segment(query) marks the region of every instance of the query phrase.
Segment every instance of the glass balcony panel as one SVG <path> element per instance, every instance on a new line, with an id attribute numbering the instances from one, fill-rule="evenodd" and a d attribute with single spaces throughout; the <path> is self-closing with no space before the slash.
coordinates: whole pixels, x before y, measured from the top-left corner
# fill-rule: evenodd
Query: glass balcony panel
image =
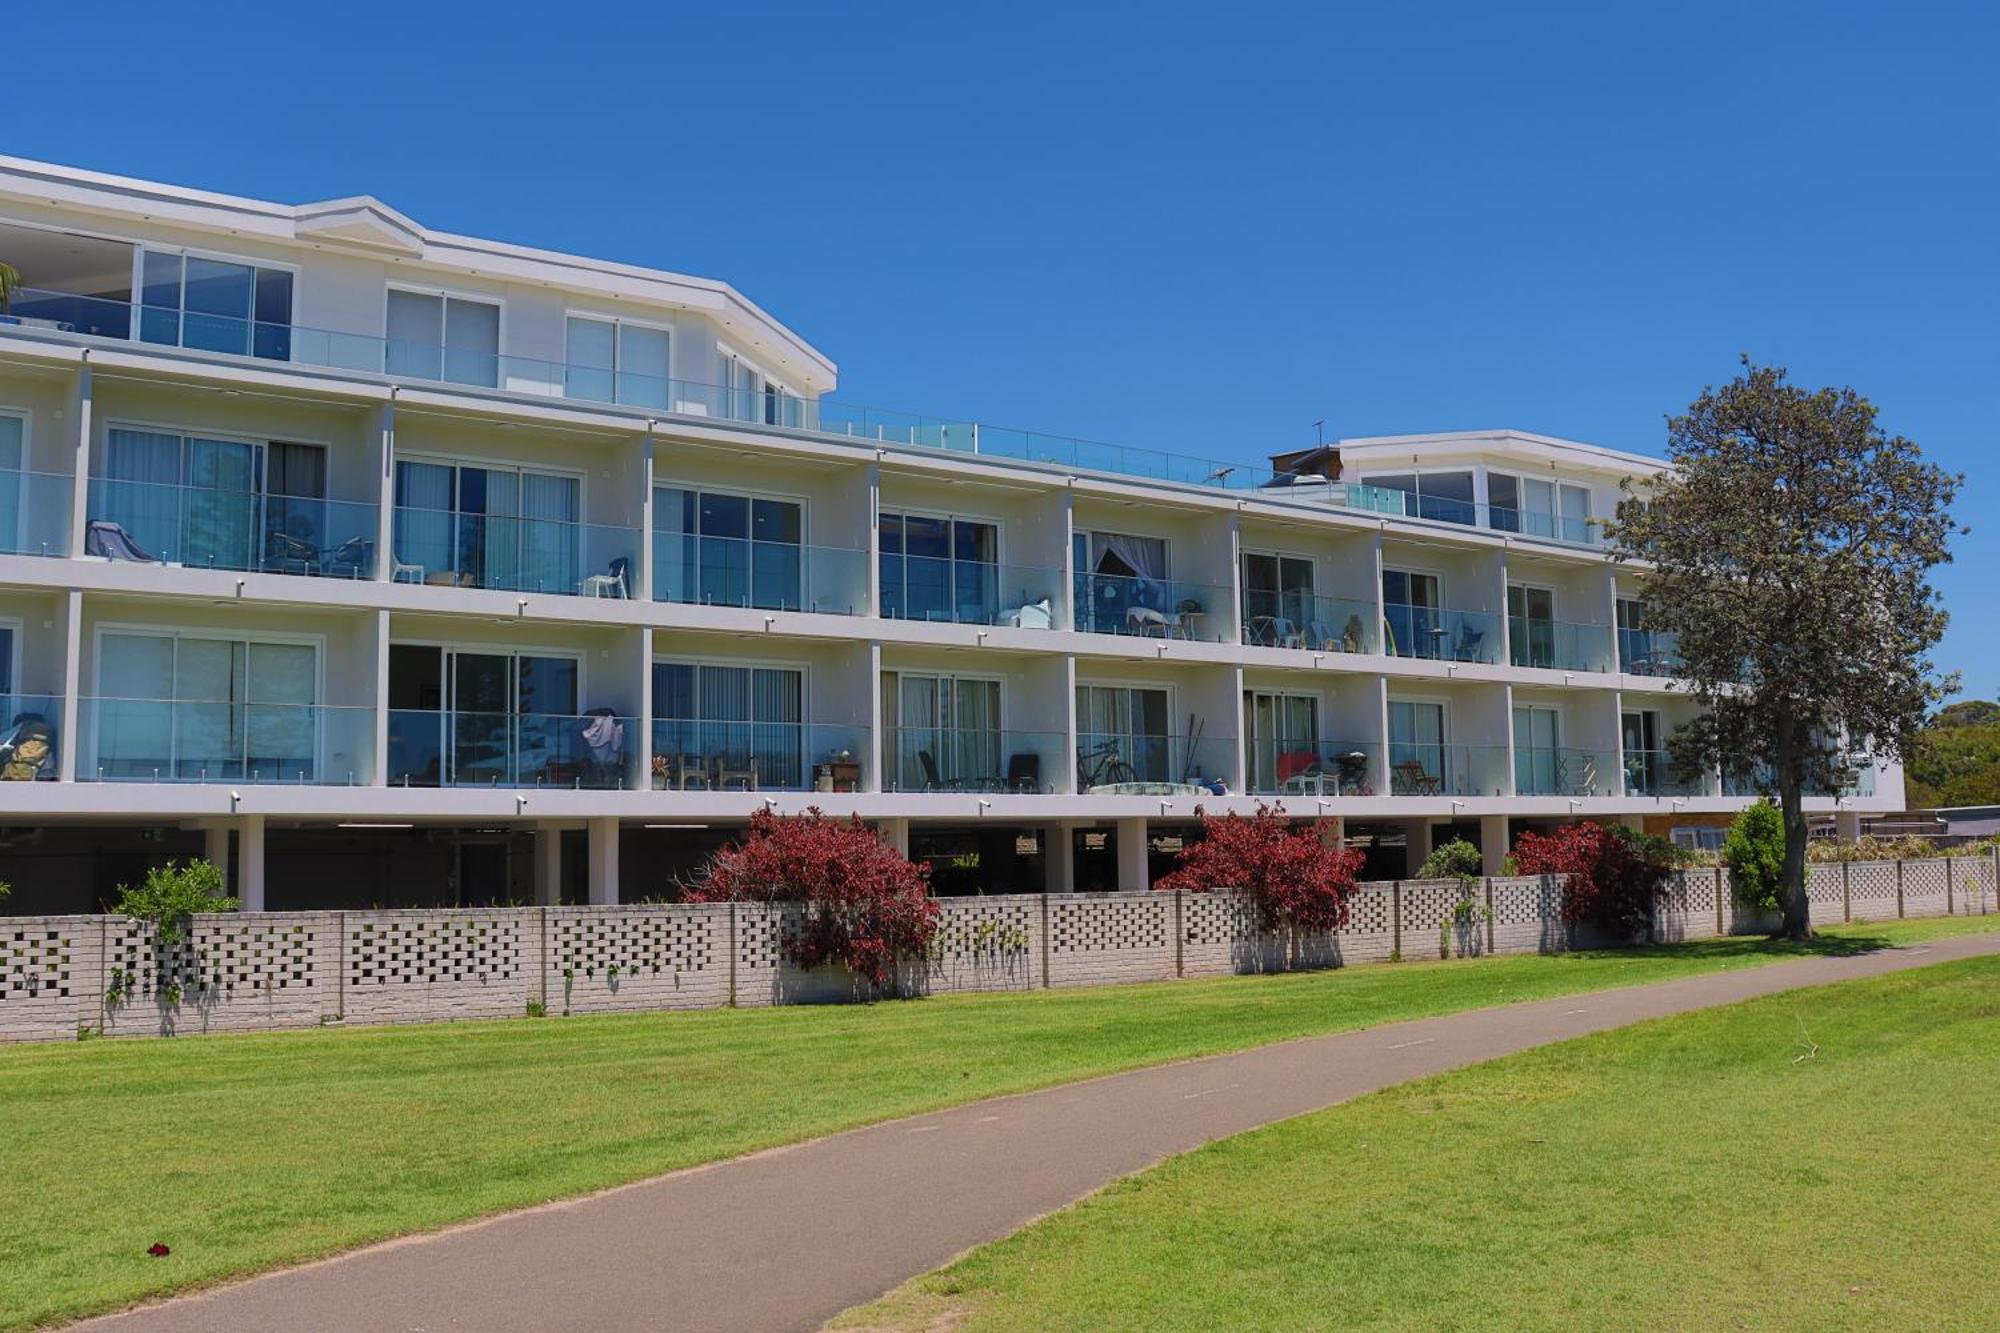
<path id="1" fill-rule="evenodd" d="M 1594 672 L 1609 672 L 1612 668 L 1612 632 L 1610 626 L 1553 620 L 1539 617 L 1509 615 L 1508 620 L 1510 660 L 1512 666 Z"/>
<path id="2" fill-rule="evenodd" d="M 1073 592 L 1078 631 L 1143 637 L 1221 642 L 1235 635 L 1232 590 L 1202 583 L 1104 574 L 1079 574 Z"/>
<path id="3" fill-rule="evenodd" d="M 69 476 L 18 470 L 0 470 L 0 554 L 63 557 L 68 555 L 73 482 Z"/>
<path id="4" fill-rule="evenodd" d="M 1389 603 L 1384 608 L 1385 649 L 1388 655 L 1460 662 L 1495 663 L 1498 659 L 1499 618 L 1492 613 L 1459 611 Z"/>
<path id="5" fill-rule="evenodd" d="M 398 506 L 394 515 L 394 581 L 546 594 L 620 598 L 634 595 L 639 531 L 630 527 Z"/>
<path id="6" fill-rule="evenodd" d="M 1627 750 L 1624 756 L 1624 792 L 1630 796 L 1713 796 L 1718 785 L 1714 774 L 1701 773 L 1690 776 L 1681 774 L 1669 751 L 1663 750 Z M 1726 795 L 1756 794 L 1737 790 L 1725 790 Z"/>
<path id="7" fill-rule="evenodd" d="M 85 554 L 106 558 L 206 568 L 356 579 L 373 577 L 377 506 L 360 502 L 273 495 L 267 493 L 93 478 L 88 483 Z"/>
<path id="8" fill-rule="evenodd" d="M 79 723 L 82 739 L 76 778 L 83 781 L 119 781 L 320 785 L 359 785 L 373 779 L 374 710 L 364 707 L 219 701 L 88 698 L 79 701 Z"/>
<path id="9" fill-rule="evenodd" d="M 1677 634 L 1667 631 L 1620 627 L 1617 632 L 1620 665 L 1627 674 L 1651 677 L 1671 677 L 1679 674 L 1683 665 L 1679 656 Z"/>
<path id="10" fill-rule="evenodd" d="M 1145 734 L 1083 731 L 1078 734 L 1076 758 L 1077 791 L 1087 794 L 1180 794 L 1232 783 L 1234 738 L 1203 733 L 1193 737 L 1183 733 Z"/>
<path id="11" fill-rule="evenodd" d="M 0 717 L 7 724 L 0 732 L 0 782 L 53 781 L 59 777 L 63 700 L 56 696 L 15 693 L 0 696 Z"/>
<path id="12" fill-rule="evenodd" d="M 574 715 L 432 710 L 390 710 L 388 779 L 391 786 L 550 788 L 606 790 L 637 789 L 640 745 L 638 721 L 604 711 Z"/>
<path id="13" fill-rule="evenodd" d="M 1371 796 L 1382 788 L 1383 748 L 1379 743 L 1363 742 L 1286 740 L 1273 738 L 1253 738 L 1245 748 L 1249 769 L 1247 787 L 1251 795 L 1289 797 Z M 1292 813 L 1312 813 L 1303 807 Z"/>
<path id="14" fill-rule="evenodd" d="M 1588 749 L 1523 745 L 1517 741 L 1514 750 L 1514 791 L 1517 796 L 1595 797 L 1613 795 L 1616 775 L 1616 756 L 1608 752 Z"/>
<path id="15" fill-rule="evenodd" d="M 1507 794 L 1513 777 L 1508 771 L 1508 750 L 1506 746 L 1466 745 L 1391 741 L 1387 747 L 1390 776 L 1390 794 L 1398 796 L 1498 796 Z"/>
<path id="16" fill-rule="evenodd" d="M 983 728 L 895 727 L 885 730 L 883 749 L 883 789 L 900 792 L 965 792 L 1011 794 L 1035 794 L 1053 791 L 1062 780 L 1067 733 Z"/>
<path id="17" fill-rule="evenodd" d="M 1245 645 L 1294 648 L 1317 652 L 1373 653 L 1379 650 L 1379 631 L 1373 602 L 1306 594 L 1245 589 L 1242 598 L 1242 639 Z"/>
<path id="18" fill-rule="evenodd" d="M 863 550 L 656 532 L 654 539 L 654 600 L 694 605 L 725 605 L 761 609 L 856 615 L 865 612 L 867 553 Z"/>

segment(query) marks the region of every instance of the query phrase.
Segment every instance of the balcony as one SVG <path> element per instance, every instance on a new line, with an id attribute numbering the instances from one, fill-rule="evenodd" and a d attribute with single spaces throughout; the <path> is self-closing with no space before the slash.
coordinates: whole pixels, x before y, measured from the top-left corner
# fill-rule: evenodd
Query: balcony
<path id="1" fill-rule="evenodd" d="M 1246 645 L 1300 649 L 1315 652 L 1373 653 L 1379 651 L 1378 617 L 1373 602 L 1303 594 L 1245 590 L 1242 596 L 1242 640 Z"/>
<path id="2" fill-rule="evenodd" d="M 273 784 L 337 786 L 363 785 L 371 782 L 375 713 L 371 708 L 279 703 L 108 698 L 79 699 L 79 780 L 111 782 Z"/>
<path id="3" fill-rule="evenodd" d="M 1519 667 L 1603 673 L 1612 670 L 1612 632 L 1609 626 L 1511 615 L 1508 619 L 1510 664 Z"/>
<path id="4" fill-rule="evenodd" d="M 0 731 L 0 782 L 53 781 L 59 777 L 59 731 L 64 702 L 60 697 L 14 694 L 0 696 L 0 709 L 4 709 L 5 729 Z"/>
<path id="5" fill-rule="evenodd" d="M 627 790 L 639 788 L 639 729 L 635 720 L 604 711 L 575 715 L 398 709 L 389 711 L 388 782 L 393 787 L 477 787 L 598 790 Z"/>
<path id="6" fill-rule="evenodd" d="M 1068 742 L 1067 732 L 1023 731 L 970 728 L 895 727 L 884 733 L 884 790 L 899 792 L 955 792 L 1033 794 L 1051 792 L 1061 783 Z"/>
<path id="7" fill-rule="evenodd" d="M 667 533 L 654 534 L 653 599 L 664 602 L 843 615 L 867 614 L 867 551 L 858 549 Z"/>
<path id="8" fill-rule="evenodd" d="M 1212 790 L 1211 783 L 1231 781 L 1233 738 L 1203 734 L 1166 733 L 1146 734 L 1083 731 L 1078 734 L 1076 758 L 1077 792 L 1096 795 L 1160 795 L 1193 794 L 1199 789 Z"/>
<path id="9" fill-rule="evenodd" d="M 860 789 L 867 730 L 851 726 L 674 718 L 654 719 L 650 766 L 652 787 L 657 790 L 853 792 Z"/>
<path id="10" fill-rule="evenodd" d="M 86 555 L 183 567 L 354 579 L 374 578 L 377 506 L 366 503 L 94 477 L 88 485 Z"/>
<path id="11" fill-rule="evenodd" d="M 1617 773 L 1617 756 L 1609 752 L 1575 748 L 1523 746 L 1517 743 L 1514 752 L 1514 793 L 1519 796 L 1606 797 L 1614 795 Z"/>
<path id="12" fill-rule="evenodd" d="M 395 582 L 561 595 L 625 598 L 633 596 L 639 534 L 636 528 L 539 518 L 398 506 L 394 514 L 392 576 Z"/>
<path id="13" fill-rule="evenodd" d="M 1469 663 L 1497 664 L 1499 649 L 1499 618 L 1492 613 L 1448 610 L 1391 603 L 1384 607 L 1385 652 L 1391 656 Z"/>
<path id="14" fill-rule="evenodd" d="M 1458 745 L 1393 741 L 1387 745 L 1391 796 L 1499 796 L 1507 794 L 1512 781 L 1508 769 L 1508 746 Z"/>
<path id="15" fill-rule="evenodd" d="M 1248 790 L 1251 795 L 1289 797 L 1371 796 L 1382 788 L 1383 748 L 1378 742 L 1318 742 L 1254 738 L 1247 744 Z"/>
<path id="16" fill-rule="evenodd" d="M 1628 674 L 1650 677 L 1670 677 L 1679 675 L 1685 667 L 1678 651 L 1678 635 L 1668 631 L 1620 627 L 1617 631 L 1617 642 L 1621 669 Z"/>
<path id="17" fill-rule="evenodd" d="M 1152 638 L 1223 642 L 1235 632 L 1228 622 L 1233 590 L 1214 585 L 1184 581 L 1109 574 L 1080 574 L 1075 577 L 1076 630 L 1084 632 Z"/>
<path id="18" fill-rule="evenodd" d="M 68 475 L 9 470 L 0 471 L 0 554 L 38 556 L 59 558 L 69 555 L 70 517 L 74 482 Z"/>
<path id="19" fill-rule="evenodd" d="M 1623 788 L 1626 795 L 1643 797 L 1714 796 L 1718 785 L 1714 774 L 1703 772 L 1690 776 L 1682 773 L 1667 750 L 1626 750 L 1624 757 Z M 1754 791 L 1729 791 L 1730 795 L 1755 795 Z"/>
<path id="20" fill-rule="evenodd" d="M 1002 565 L 945 558 L 886 554 L 882 557 L 880 613 L 884 618 L 926 622 L 1000 626 L 1030 629 L 1054 629 L 1066 624 L 1066 610 L 1061 595 L 1062 571 L 1032 566 Z"/>

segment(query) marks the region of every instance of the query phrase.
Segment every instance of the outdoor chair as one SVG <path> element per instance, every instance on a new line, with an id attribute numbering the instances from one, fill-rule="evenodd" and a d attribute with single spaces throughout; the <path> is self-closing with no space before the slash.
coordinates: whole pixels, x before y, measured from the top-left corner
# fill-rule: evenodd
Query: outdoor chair
<path id="1" fill-rule="evenodd" d="M 941 777 L 934 755 L 928 749 L 919 749 L 916 755 L 924 776 L 924 791 L 962 790 L 964 785 L 962 779 L 947 780 Z"/>
<path id="2" fill-rule="evenodd" d="M 1480 654 L 1486 632 L 1482 630 L 1474 630 L 1462 625 L 1453 650 L 1453 659 L 1459 662 L 1476 662 L 1481 660 Z"/>
<path id="3" fill-rule="evenodd" d="M 628 577 L 630 566 L 630 558 L 621 556 L 615 558 L 609 563 L 608 572 L 589 575 L 582 580 L 579 590 L 580 595 L 592 597 L 611 597 L 628 600 L 630 596 Z"/>
<path id="4" fill-rule="evenodd" d="M 108 559 L 152 563 L 163 563 L 147 551 L 119 523 L 106 520 L 90 520 L 86 528 L 86 554 Z"/>
<path id="5" fill-rule="evenodd" d="M 1034 753 L 1016 753 L 1009 756 L 1004 790 L 1020 793 L 1034 793 L 1040 790 L 1039 755 Z"/>
<path id="6" fill-rule="evenodd" d="M 319 564 L 320 552 L 315 544 L 281 531 L 274 530 L 267 533 L 264 565 L 266 570 L 273 572 L 304 574 L 312 574 Z"/>
<path id="7" fill-rule="evenodd" d="M 1441 794 L 1441 779 L 1427 771 L 1420 760 L 1410 759 L 1395 764 L 1392 770 L 1394 793 L 1398 795 L 1433 796 Z"/>
<path id="8" fill-rule="evenodd" d="M 758 761 L 755 753 L 727 752 L 718 753 L 712 760 L 712 789 L 718 791 L 725 790 L 733 783 L 740 783 L 745 791 L 758 791 L 759 783 Z"/>

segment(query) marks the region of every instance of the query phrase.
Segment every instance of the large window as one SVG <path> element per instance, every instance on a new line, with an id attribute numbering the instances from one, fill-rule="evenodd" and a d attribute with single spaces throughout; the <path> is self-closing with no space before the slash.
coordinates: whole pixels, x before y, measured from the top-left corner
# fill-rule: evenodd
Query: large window
<path id="1" fill-rule="evenodd" d="M 317 647 L 311 644 L 259 641 L 207 634 L 137 631 L 104 632 L 98 644 L 97 694 L 89 719 L 94 735 L 93 773 L 100 778 L 157 781 L 316 781 L 319 727 Z"/>
<path id="2" fill-rule="evenodd" d="M 579 715 L 580 666 L 575 656 L 498 650 L 462 650 L 425 645 L 394 644 L 390 649 L 390 779 L 391 785 L 620 786 L 623 768 L 617 757 L 592 744 L 591 719 Z"/>
<path id="3" fill-rule="evenodd" d="M 1309 695 L 1253 692 L 1245 694 L 1245 713 L 1251 745 L 1252 792 L 1279 792 L 1288 780 L 1319 768 L 1319 698 Z"/>
<path id="4" fill-rule="evenodd" d="M 1243 636 L 1246 643 L 1292 647 L 1303 642 L 1305 632 L 1317 618 L 1314 562 L 1308 558 L 1247 551 L 1242 555 L 1243 599 Z"/>
<path id="5" fill-rule="evenodd" d="M 655 769 L 672 788 L 797 790 L 805 786 L 804 673 L 797 668 L 658 661 L 652 668 Z"/>
<path id="6" fill-rule="evenodd" d="M 670 404 L 670 333 L 665 329 L 621 320 L 572 316 L 567 320 L 565 396 L 668 410 Z"/>
<path id="7" fill-rule="evenodd" d="M 400 581 L 540 592 L 574 593 L 581 581 L 580 480 L 573 476 L 523 469 L 401 459 L 396 465 L 395 578 Z"/>
<path id="8" fill-rule="evenodd" d="M 320 572 L 333 518 L 326 501 L 326 452 L 320 445 L 221 438 L 116 425 L 107 430 L 102 470 L 92 483 L 91 519 L 116 525 L 130 542 L 147 558 L 200 567 Z M 346 573 L 356 573 L 365 556 L 355 554 Z"/>
<path id="9" fill-rule="evenodd" d="M 997 680 L 902 672 L 884 678 L 884 716 L 893 719 L 894 730 L 885 755 L 885 768 L 900 791 L 921 791 L 945 788 L 983 790 L 1004 787 L 1001 747 L 1001 684 Z"/>
<path id="10" fill-rule="evenodd" d="M 1556 664 L 1556 637 L 1553 589 L 1519 584 L 1510 584 L 1507 590 L 1510 657 L 1513 666 L 1549 668 Z"/>
<path id="11" fill-rule="evenodd" d="M 385 370 L 393 375 L 497 388 L 501 382 L 499 350 L 500 306 L 494 302 L 434 292 L 421 292 L 390 288 L 387 297 Z"/>
<path id="12" fill-rule="evenodd" d="M 1388 702 L 1389 760 L 1393 795 L 1438 795 L 1444 790 L 1446 772 L 1445 763 L 1446 727 L 1445 707 L 1442 703 L 1393 700 Z"/>
<path id="13" fill-rule="evenodd" d="M 141 341 L 279 360 L 291 358 L 293 275 L 290 270 L 191 254 L 145 249 L 139 255 L 142 310 L 139 328 Z"/>
<path id="14" fill-rule="evenodd" d="M 1387 654 L 1395 656 L 1437 658 L 1450 655 L 1441 599 L 1441 581 L 1435 574 L 1385 568 L 1382 577 Z"/>
<path id="15" fill-rule="evenodd" d="M 1441 521 L 1472 525 L 1477 524 L 1473 474 L 1469 471 L 1374 475 L 1362 478 L 1360 484 L 1400 493 L 1403 498 L 1403 511 L 1406 515 Z"/>
<path id="16" fill-rule="evenodd" d="M 1174 781 L 1179 775 L 1174 773 L 1168 692 L 1164 689 L 1085 685 L 1076 687 L 1080 790 L 1132 782 L 1160 783 Z"/>
<path id="17" fill-rule="evenodd" d="M 1583 486 L 1497 472 L 1488 474 L 1490 526 L 1495 529 L 1577 543 L 1590 542 L 1590 490 Z"/>
<path id="18" fill-rule="evenodd" d="M 1571 773 L 1561 750 L 1561 724 L 1558 710 L 1544 706 L 1518 705 L 1513 709 L 1515 788 L 1518 795 L 1559 795 L 1581 786 L 1580 794 L 1591 794 L 1595 786 L 1595 773 L 1585 780 L 1583 774 Z"/>
<path id="19" fill-rule="evenodd" d="M 802 609 L 804 510 L 799 502 L 722 492 L 661 486 L 654 490 L 655 560 L 655 598 L 662 601 L 786 610 Z"/>
<path id="20" fill-rule="evenodd" d="M 957 517 L 885 512 L 880 516 L 881 615 L 890 618 L 982 624 L 991 623 L 998 611 L 997 527 L 990 523 Z"/>

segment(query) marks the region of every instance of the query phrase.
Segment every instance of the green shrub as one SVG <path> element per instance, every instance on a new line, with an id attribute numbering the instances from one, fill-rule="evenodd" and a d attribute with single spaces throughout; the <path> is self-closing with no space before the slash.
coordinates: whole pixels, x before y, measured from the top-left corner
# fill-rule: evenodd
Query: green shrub
<path id="1" fill-rule="evenodd" d="M 1419 876 L 1426 879 L 1442 879 L 1453 878 L 1463 880 L 1480 877 L 1483 865 L 1482 854 L 1479 848 L 1464 839 L 1455 839 L 1434 848 L 1421 866 Z"/>
<path id="2" fill-rule="evenodd" d="M 236 911 L 239 906 L 238 900 L 225 894 L 222 870 L 204 859 L 196 858 L 181 866 L 173 862 L 149 869 L 140 887 L 120 886 L 115 912 L 152 924 L 158 944 L 175 944 L 185 939 L 194 914 Z"/>
<path id="3" fill-rule="evenodd" d="M 1737 900 L 1747 906 L 1767 911 L 1779 909 L 1785 850 L 1785 837 L 1782 815 L 1775 804 L 1761 800 L 1743 809 L 1725 839 L 1722 856 L 1730 871 L 1732 887 Z"/>

